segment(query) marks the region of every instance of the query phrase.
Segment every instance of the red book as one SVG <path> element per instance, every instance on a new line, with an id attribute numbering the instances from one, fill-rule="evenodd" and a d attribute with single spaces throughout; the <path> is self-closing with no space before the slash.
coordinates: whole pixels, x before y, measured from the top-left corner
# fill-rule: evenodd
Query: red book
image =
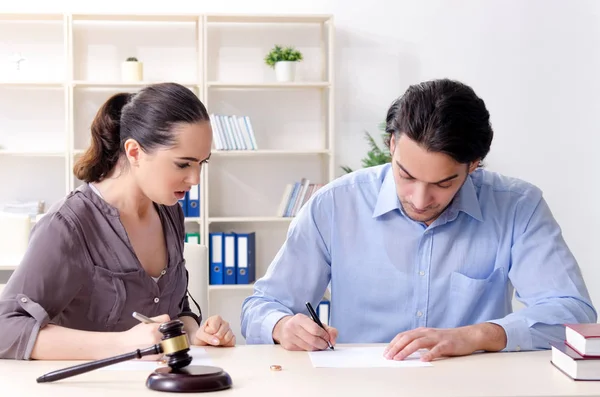
<path id="1" fill-rule="evenodd" d="M 580 354 L 584 356 L 600 356 L 600 324 L 596 323 L 587 323 L 583 324 L 565 324 L 565 335 L 567 344 L 574 349 Z"/>
<path id="2" fill-rule="evenodd" d="M 600 380 L 600 357 L 595 358 L 582 356 L 572 349 L 565 343 L 557 343 L 551 342 L 552 350 L 552 356 L 551 363 L 568 376 L 575 380 Z"/>

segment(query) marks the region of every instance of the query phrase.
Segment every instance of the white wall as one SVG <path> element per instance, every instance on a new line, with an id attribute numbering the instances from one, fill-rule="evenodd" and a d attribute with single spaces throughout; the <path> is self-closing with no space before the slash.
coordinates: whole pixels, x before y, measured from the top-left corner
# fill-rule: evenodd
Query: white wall
<path id="1" fill-rule="evenodd" d="M 600 1 L 537 0 L 401 1 L 372 0 L 367 2 L 334 0 L 294 1 L 268 1 L 154 2 L 106 0 L 102 2 L 24 1 L 0 5 L 1 12 L 33 10 L 37 12 L 96 12 L 119 13 L 135 12 L 196 13 L 200 12 L 305 13 L 331 13 L 335 15 L 336 37 L 337 164 L 358 167 L 366 149 L 362 131 L 376 132 L 376 124 L 384 118 L 387 106 L 411 84 L 422 80 L 441 77 L 460 79 L 474 87 L 488 105 L 496 135 L 488 162 L 488 168 L 528 180 L 540 186 L 563 229 L 565 237 L 580 263 L 594 302 L 600 306 L 600 188 L 599 167 L 595 162 L 595 151 L 600 143 L 597 120 L 600 100 Z"/>

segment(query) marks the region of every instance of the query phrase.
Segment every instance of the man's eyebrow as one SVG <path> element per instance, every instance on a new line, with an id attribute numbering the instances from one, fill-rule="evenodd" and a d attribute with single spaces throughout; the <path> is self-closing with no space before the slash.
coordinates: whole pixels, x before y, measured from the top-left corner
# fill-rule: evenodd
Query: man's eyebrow
<path id="1" fill-rule="evenodd" d="M 456 174 L 451 176 L 450 176 L 441 180 L 437 182 L 433 182 L 432 184 L 440 184 L 451 180 L 459 176 Z M 415 179 L 397 160 L 396 163 L 400 169 L 401 169 L 407 174 L 409 178 L 414 179 Z"/>

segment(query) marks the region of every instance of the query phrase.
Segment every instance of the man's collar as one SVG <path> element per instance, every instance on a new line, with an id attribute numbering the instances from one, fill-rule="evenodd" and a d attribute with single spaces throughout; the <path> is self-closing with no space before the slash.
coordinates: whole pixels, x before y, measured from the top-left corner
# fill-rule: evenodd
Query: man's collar
<path id="1" fill-rule="evenodd" d="M 457 217 L 453 214 L 458 214 L 459 210 L 463 212 L 475 219 L 479 221 L 483 221 L 483 217 L 480 204 L 477 195 L 471 176 L 469 174 L 450 206 L 447 210 L 448 216 L 453 219 Z"/>
<path id="2" fill-rule="evenodd" d="M 450 217 L 454 219 L 460 210 L 478 221 L 483 221 L 483 218 L 475 187 L 470 176 L 467 176 L 466 180 L 445 212 Z M 379 192 L 376 204 L 373 212 L 372 217 L 375 218 L 394 210 L 398 209 L 402 214 L 402 209 L 398 197 L 391 165 L 387 170 Z"/>
<path id="3" fill-rule="evenodd" d="M 391 165 L 390 164 L 385 172 L 385 176 L 380 189 L 375 207 L 372 215 L 373 219 L 396 209 L 401 209 L 397 193 Z"/>

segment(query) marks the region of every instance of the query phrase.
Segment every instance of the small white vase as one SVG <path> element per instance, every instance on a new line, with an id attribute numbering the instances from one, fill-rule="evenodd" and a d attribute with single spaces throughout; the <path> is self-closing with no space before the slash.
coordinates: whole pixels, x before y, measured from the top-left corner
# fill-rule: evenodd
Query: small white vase
<path id="1" fill-rule="evenodd" d="M 296 62 L 294 61 L 280 61 L 275 63 L 275 67 L 276 79 L 279 82 L 291 82 L 295 80 Z"/>
<path id="2" fill-rule="evenodd" d="M 126 61 L 122 63 L 122 80 L 126 82 L 134 82 L 143 80 L 143 63 L 138 61 L 139 62 L 131 61 Z"/>

